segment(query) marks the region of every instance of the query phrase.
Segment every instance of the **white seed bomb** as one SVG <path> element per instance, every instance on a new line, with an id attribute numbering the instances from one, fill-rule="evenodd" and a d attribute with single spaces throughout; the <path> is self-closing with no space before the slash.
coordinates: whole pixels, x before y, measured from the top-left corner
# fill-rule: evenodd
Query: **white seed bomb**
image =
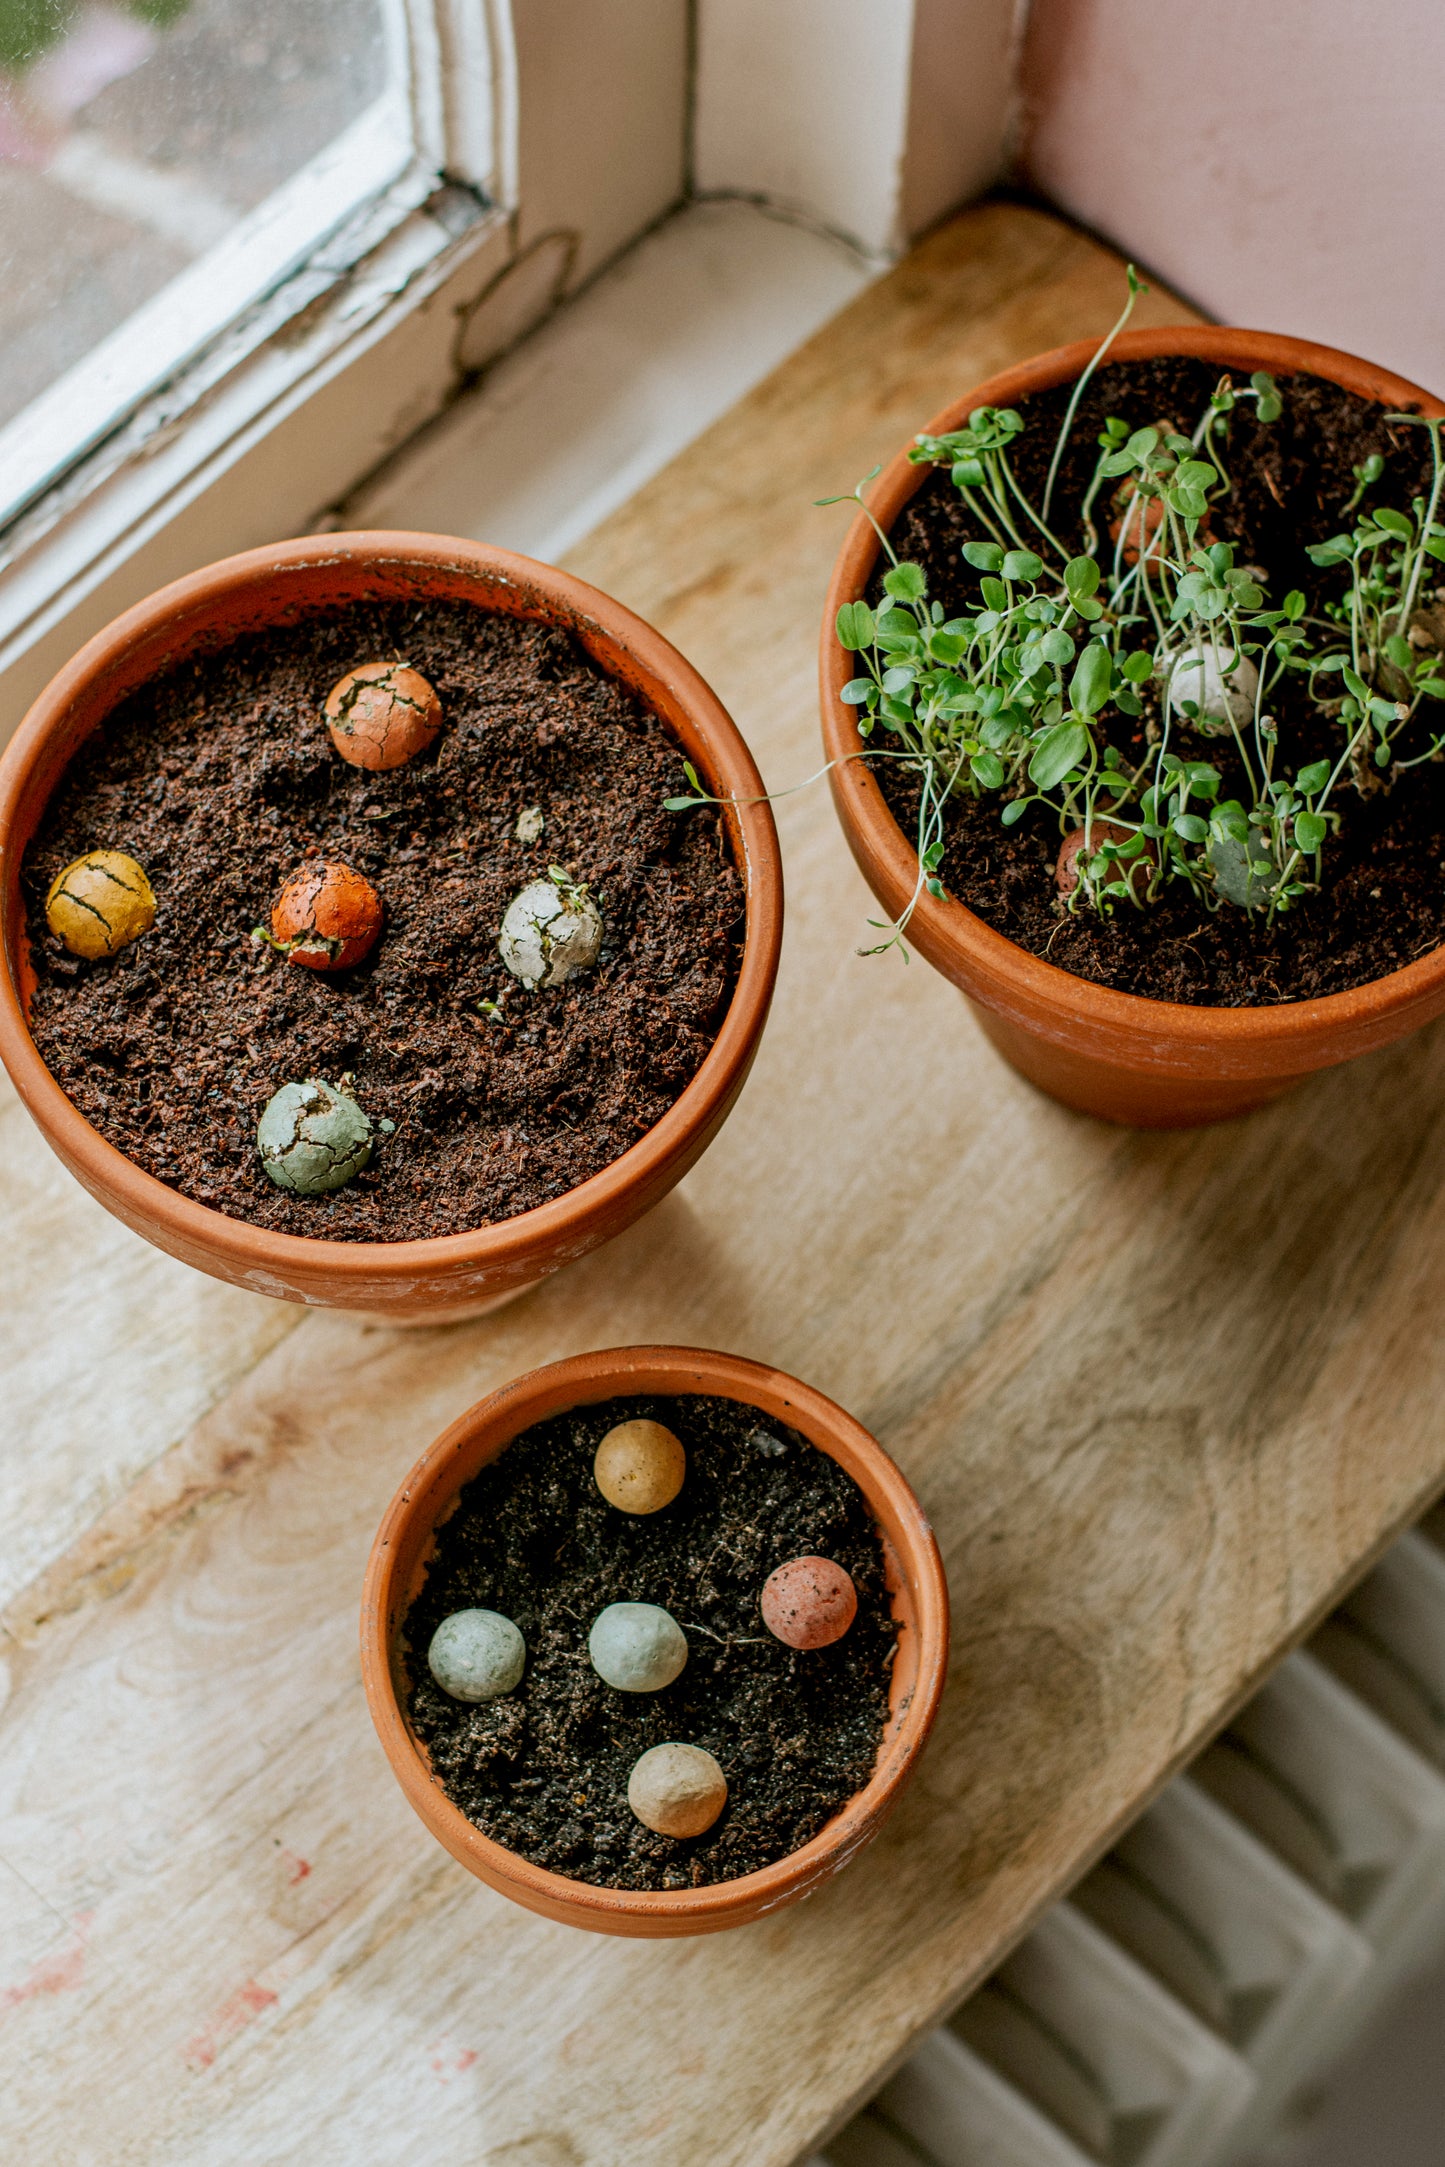
<path id="1" fill-rule="evenodd" d="M 599 952 L 603 933 L 601 917 L 586 889 L 568 884 L 565 891 L 551 879 L 531 882 L 509 904 L 502 922 L 498 951 L 511 974 L 533 989 L 560 984 L 593 964 Z"/>
<path id="2" fill-rule="evenodd" d="M 636 1761 L 629 1778 L 627 1793 L 629 1805 L 637 1819 L 654 1832 L 674 1838 L 691 1838 L 702 1834 L 715 1823 L 727 1801 L 727 1782 L 717 1760 L 704 1749 L 678 1742 L 665 1742 L 651 1748 Z"/>
<path id="3" fill-rule="evenodd" d="M 350 1098 L 318 1079 L 286 1084 L 267 1103 L 257 1129 L 258 1150 L 265 1172 L 278 1187 L 302 1195 L 324 1194 L 340 1188 L 367 1164 L 371 1150 L 372 1125 L 366 1113 Z"/>
<path id="4" fill-rule="evenodd" d="M 1170 669 L 1167 684 L 1168 703 L 1174 714 L 1205 736 L 1229 735 L 1232 724 L 1242 730 L 1253 722 L 1259 678 L 1254 663 L 1226 643 L 1215 644 L 1207 639 L 1181 648 Z M 1192 703 L 1198 712 L 1192 717 L 1185 713 L 1185 702 Z"/>
<path id="5" fill-rule="evenodd" d="M 673 1683 L 686 1664 L 689 1649 L 682 1629 L 665 1609 L 647 1603 L 614 1603 L 599 1613 L 589 1633 L 588 1650 L 594 1668 L 604 1681 L 619 1691 L 656 1692 Z"/>
<path id="6" fill-rule="evenodd" d="M 522 1633 L 512 1620 L 487 1608 L 473 1608 L 456 1612 L 444 1619 L 432 1637 L 428 1652 L 428 1667 L 436 1683 L 452 1698 L 471 1703 L 487 1702 L 513 1691 L 520 1682 L 525 1666 L 525 1643 Z"/>
<path id="7" fill-rule="evenodd" d="M 530 844 L 540 839 L 544 830 L 544 816 L 540 806 L 530 806 L 522 810 L 516 823 L 514 832 L 516 839 L 524 844 Z"/>

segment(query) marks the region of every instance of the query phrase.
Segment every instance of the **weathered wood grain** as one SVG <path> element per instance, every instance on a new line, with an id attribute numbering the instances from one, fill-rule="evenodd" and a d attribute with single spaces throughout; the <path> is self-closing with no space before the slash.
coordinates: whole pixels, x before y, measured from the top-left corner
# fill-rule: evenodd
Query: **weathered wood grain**
<path id="1" fill-rule="evenodd" d="M 0 1606 L 58 1557 L 154 1458 L 182 1438 L 201 1415 L 299 1320 L 299 1310 L 204 1278 L 147 1245 L 96 1205 L 50 1153 L 0 1070 L 0 1497 Z"/>
<path id="2" fill-rule="evenodd" d="M 1445 1479 L 1445 1349 L 1436 1321 L 1445 1292 L 1445 1038 L 1438 1032 L 1315 1084 L 1239 1127 L 1138 1137 L 1088 1123 L 1035 1096 L 993 1058 L 953 992 L 923 966 L 855 957 L 870 907 L 817 786 L 781 803 L 790 920 L 774 1021 L 737 1114 L 681 1191 L 623 1240 L 482 1324 L 407 1335 L 311 1314 L 269 1351 L 243 1351 L 223 1398 L 10 1603 L 12 1694 L 0 1722 L 0 2128 L 7 2160 L 204 2167 L 343 2159 L 360 2167 L 784 2167 L 867 2091 L 882 2067 L 987 1969 Z M 879 1843 L 816 1900 L 751 1929 L 692 1944 L 608 1943 L 535 1921 L 468 1880 L 408 1815 L 369 1731 L 356 1670 L 355 1608 L 369 1535 L 400 1474 L 442 1423 L 497 1380 L 573 1349 L 652 1337 L 722 1345 L 796 1370 L 855 1409 L 908 1468 L 934 1515 L 950 1570 L 957 1629 L 949 1698 L 917 1783 Z M 995 205 L 956 221 L 858 302 L 577 552 L 577 567 L 659 621 L 719 685 L 779 788 L 816 764 L 812 651 L 817 607 L 843 515 L 810 502 L 860 476 L 950 395 L 1015 355 L 1104 328 L 1117 308 L 1118 264 L 1041 214 Z M 168 1318 L 153 1315 L 95 1357 L 119 1419 L 145 1408 L 149 1362 L 173 1359 Z M 51 1249 L 55 1375 L 84 1336 L 66 1292 L 86 1267 L 66 1224 Z"/>

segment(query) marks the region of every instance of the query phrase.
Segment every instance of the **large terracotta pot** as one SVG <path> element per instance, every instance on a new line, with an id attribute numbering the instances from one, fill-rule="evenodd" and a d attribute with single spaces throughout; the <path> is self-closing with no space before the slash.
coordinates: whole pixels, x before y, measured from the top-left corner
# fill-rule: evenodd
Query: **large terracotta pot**
<path id="1" fill-rule="evenodd" d="M 876 1833 L 913 1770 L 934 1721 L 945 1679 L 948 1642 L 948 1592 L 933 1532 L 907 1480 L 871 1436 L 838 1405 L 786 1374 L 735 1356 L 690 1348 L 642 1346 L 593 1352 L 532 1371 L 475 1405 L 440 1436 L 413 1469 L 386 1512 L 369 1560 L 362 1605 L 361 1648 L 365 1694 L 387 1757 L 410 1802 L 432 1833 L 456 1859 L 493 1888 L 548 1918 L 602 1932 L 648 1938 L 694 1935 L 740 1925 L 805 1896 L 841 1870 Z M 890 1716 L 872 1779 L 806 1845 L 771 1867 L 697 1890 L 638 1892 L 595 1886 L 539 1868 L 482 1834 L 446 1796 L 407 1717 L 408 1655 L 402 1644 L 402 1621 L 424 1578 L 438 1527 L 464 1485 L 526 1428 L 567 1409 L 624 1395 L 702 1393 L 739 1401 L 796 1430 L 845 1469 L 861 1490 L 884 1538 L 886 1572 L 900 1634 L 891 1673 Z"/>
<path id="2" fill-rule="evenodd" d="M 1310 1073 L 1346 1061 L 1413 1032 L 1445 1010 L 1445 946 L 1354 991 L 1255 1008 L 1213 1008 L 1161 1001 L 1093 985 L 1029 953 L 990 927 L 953 897 L 922 895 L 910 921 L 908 939 L 965 994 L 993 1045 L 1030 1081 L 1071 1107 L 1111 1120 L 1144 1126 L 1183 1126 L 1233 1117 L 1267 1102 Z M 820 663 L 822 720 L 836 808 L 858 865 L 890 917 L 897 917 L 915 890 L 916 858 L 866 762 L 850 757 L 861 749 L 854 712 L 839 697 L 855 666 L 833 631 L 839 605 L 865 596 L 880 550 L 873 528 L 861 513 L 852 524 L 835 566 L 824 612 Z M 1255 369 L 1310 372 L 1371 400 L 1440 416 L 1445 406 L 1415 385 L 1350 355 L 1291 338 L 1243 330 L 1182 327 L 1126 332 L 1111 350 L 1111 362 L 1189 353 L 1246 377 Z M 1015 406 L 1024 396 L 1075 379 L 1097 348 L 1089 340 L 1058 349 L 991 377 L 926 424 L 926 434 L 959 429 L 979 405 Z M 888 532 L 930 470 L 910 464 L 905 450 L 885 469 L 869 498 L 873 515 Z"/>
<path id="3" fill-rule="evenodd" d="M 361 533 L 302 539 L 238 555 L 188 576 L 134 607 L 91 640 L 35 701 L 0 766 L 0 1055 L 29 1111 L 65 1165 L 104 1206 L 160 1248 L 217 1277 L 293 1301 L 370 1311 L 398 1323 L 436 1322 L 484 1309 L 612 1238 L 657 1202 L 688 1170 L 720 1128 L 745 1080 L 767 1016 L 781 943 L 782 879 L 775 827 L 748 747 L 715 695 L 672 645 L 627 609 L 584 583 L 532 560 L 462 540 L 407 533 Z M 194 1202 L 138 1168 L 88 1124 L 47 1069 L 28 1030 L 29 956 L 19 878 L 22 854 L 71 757 L 119 700 L 161 669 L 246 633 L 354 601 L 395 599 L 461 602 L 566 627 L 604 669 L 642 695 L 718 797 L 747 900 L 745 942 L 738 982 L 721 1027 L 697 1074 L 660 1121 L 617 1160 L 564 1196 L 502 1223 L 445 1237 L 388 1243 L 348 1243 L 273 1233 Z"/>

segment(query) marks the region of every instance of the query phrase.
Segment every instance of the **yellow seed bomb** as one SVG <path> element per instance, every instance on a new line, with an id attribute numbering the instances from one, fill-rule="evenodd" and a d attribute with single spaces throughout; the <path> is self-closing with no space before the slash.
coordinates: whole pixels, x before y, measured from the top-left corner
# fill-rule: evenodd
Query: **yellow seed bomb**
<path id="1" fill-rule="evenodd" d="M 94 850 L 71 862 L 52 884 L 46 900 L 46 922 L 71 953 L 93 961 L 109 957 L 152 929 L 156 915 L 155 897 L 143 868 L 132 857 L 114 850 Z"/>
<path id="2" fill-rule="evenodd" d="M 699 1747 L 670 1741 L 649 1749 L 636 1761 L 628 1781 L 628 1802 L 636 1818 L 656 1833 L 675 1838 L 698 1837 L 715 1823 L 727 1802 L 728 1787 L 721 1767 L 712 1755 Z"/>
<path id="3" fill-rule="evenodd" d="M 681 1490 L 686 1472 L 686 1453 L 678 1437 L 662 1424 L 646 1419 L 635 1419 L 613 1427 L 601 1440 L 594 1462 L 594 1478 L 605 1500 L 619 1510 L 632 1515 L 650 1515 L 671 1503 Z"/>

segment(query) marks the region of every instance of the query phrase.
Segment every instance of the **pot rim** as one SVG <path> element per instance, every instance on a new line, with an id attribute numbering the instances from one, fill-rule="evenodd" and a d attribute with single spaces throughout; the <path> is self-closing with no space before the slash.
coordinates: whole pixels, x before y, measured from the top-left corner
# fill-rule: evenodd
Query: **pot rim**
<path id="1" fill-rule="evenodd" d="M 175 580 L 130 608 L 94 635 L 36 698 L 0 760 L 0 937 L 0 1058 L 31 1114 L 68 1163 L 81 1165 L 99 1193 L 122 1196 L 131 1212 L 239 1269 L 271 1268 L 281 1280 L 323 1271 L 348 1281 L 404 1281 L 480 1267 L 506 1268 L 609 1215 L 617 1196 L 648 1185 L 725 1106 L 746 1068 L 770 1000 L 782 940 L 782 872 L 777 836 L 761 776 L 738 727 L 700 674 L 660 632 L 599 589 L 540 561 L 462 538 L 404 531 L 374 530 L 306 537 L 235 554 Z M 689 714 L 708 746 L 709 782 L 720 798 L 745 896 L 746 924 L 737 980 L 721 1025 L 696 1074 L 658 1121 L 629 1149 L 562 1196 L 496 1224 L 422 1239 L 362 1243 L 274 1232 L 186 1196 L 144 1170 L 97 1131 L 63 1090 L 34 1044 L 25 1015 L 17 864 L 5 866 L 19 805 L 33 768 L 65 724 L 71 705 L 93 681 L 172 628 L 178 637 L 222 595 L 239 600 L 295 573 L 349 563 L 380 568 L 430 567 L 518 597 L 516 614 L 595 634 L 636 661 L 638 693 L 651 701 L 658 690 Z M 596 655 L 610 676 L 622 674 Z"/>
<path id="2" fill-rule="evenodd" d="M 669 1934 L 739 1923 L 790 1901 L 839 1870 L 873 1834 L 912 1771 L 934 1721 L 946 1678 L 949 1631 L 948 1587 L 933 1530 L 911 1486 L 894 1461 L 854 1417 L 816 1389 L 769 1365 L 714 1350 L 666 1344 L 601 1349 L 533 1369 L 489 1394 L 449 1425 L 415 1464 L 386 1509 L 368 1560 L 361 1606 L 361 1658 L 367 1703 L 387 1758 L 412 1807 L 446 1849 L 488 1883 L 548 1916 L 601 1931 Z M 868 1782 L 805 1844 L 775 1863 L 734 1879 L 695 1889 L 639 1892 L 587 1883 L 537 1866 L 479 1831 L 446 1795 L 406 1717 L 398 1688 L 400 1630 L 435 1529 L 465 1483 L 524 1430 L 570 1408 L 637 1393 L 679 1396 L 700 1393 L 735 1399 L 791 1426 L 839 1462 L 858 1485 L 912 1599 L 918 1663 L 912 1689 L 891 1713 L 877 1764 Z"/>
<path id="3" fill-rule="evenodd" d="M 1188 1048 L 1283 1048 L 1300 1040 L 1343 1031 L 1360 1039 L 1360 1050 L 1379 1041 L 1371 1034 L 1398 1012 L 1415 1008 L 1445 990 L 1445 940 L 1414 961 L 1346 991 L 1254 1007 L 1179 1003 L 1097 985 L 1041 958 L 993 928 L 952 895 L 935 898 L 924 889 L 911 916 L 907 936 L 929 960 L 946 969 L 945 958 L 965 957 L 988 983 L 1009 985 L 1017 999 L 1076 1025 Z M 879 883 L 880 900 L 895 916 L 914 891 L 917 860 L 866 762 L 854 757 L 863 746 L 854 712 L 839 697 L 852 669 L 833 629 L 839 605 L 863 596 L 881 548 L 868 515 L 854 517 L 834 566 L 822 619 L 820 649 L 823 732 L 835 805 L 866 872 Z M 1109 362 L 1188 354 L 1225 366 L 1317 375 L 1370 400 L 1445 416 L 1445 403 L 1421 387 L 1347 352 L 1285 335 L 1232 327 L 1179 325 L 1125 331 L 1112 342 Z M 1101 344 L 1092 338 L 1058 347 L 990 376 L 927 422 L 917 434 L 941 435 L 961 426 L 977 405 L 1006 405 L 1077 377 Z M 888 533 L 931 469 L 909 463 L 906 446 L 885 467 L 869 495 L 869 510 Z"/>

